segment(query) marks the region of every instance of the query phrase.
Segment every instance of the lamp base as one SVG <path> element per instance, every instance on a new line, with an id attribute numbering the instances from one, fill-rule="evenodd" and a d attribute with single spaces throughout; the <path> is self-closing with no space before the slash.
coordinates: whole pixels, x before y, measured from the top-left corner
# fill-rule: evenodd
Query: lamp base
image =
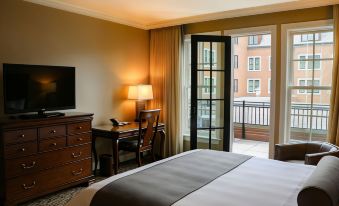
<path id="1" fill-rule="evenodd" d="M 140 111 L 145 110 L 146 108 L 146 101 L 144 100 L 137 100 L 135 106 L 136 104 L 136 117 L 135 121 L 138 122 L 140 121 L 139 117 Z"/>

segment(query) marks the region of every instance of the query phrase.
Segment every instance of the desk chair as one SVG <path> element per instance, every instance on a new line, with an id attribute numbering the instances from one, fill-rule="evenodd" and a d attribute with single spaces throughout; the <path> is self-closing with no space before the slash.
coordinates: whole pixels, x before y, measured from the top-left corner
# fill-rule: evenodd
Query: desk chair
<path id="1" fill-rule="evenodd" d="M 160 109 L 156 109 L 154 110 L 142 110 L 139 115 L 139 127 L 138 140 L 134 140 L 122 142 L 120 143 L 119 150 L 127 151 L 136 153 L 136 158 L 139 168 L 141 165 L 141 157 L 144 151 L 150 151 L 153 159 L 153 161 L 155 161 L 155 157 L 153 149 L 155 136 L 156 136 L 157 132 L 158 125 L 160 113 Z M 146 123 L 146 129 L 142 131 L 142 125 L 145 121 Z"/>

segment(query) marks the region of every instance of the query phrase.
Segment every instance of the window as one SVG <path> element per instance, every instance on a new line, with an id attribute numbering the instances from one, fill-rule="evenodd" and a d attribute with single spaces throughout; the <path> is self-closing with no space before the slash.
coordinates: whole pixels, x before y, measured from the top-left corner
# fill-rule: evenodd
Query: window
<path id="1" fill-rule="evenodd" d="M 239 42 L 238 38 L 239 37 L 233 37 L 233 41 L 235 45 L 236 43 L 236 45 L 239 43 L 238 40 Z"/>
<path id="2" fill-rule="evenodd" d="M 209 92 L 210 94 L 210 80 L 212 80 L 212 94 L 215 94 L 216 92 L 216 84 L 215 77 L 212 77 L 212 79 L 208 76 L 204 76 L 204 93 L 208 94 Z"/>
<path id="3" fill-rule="evenodd" d="M 312 42 L 313 40 L 318 41 L 320 41 L 320 34 L 318 33 L 314 33 L 316 34 L 309 33 L 311 34 L 301 34 L 301 42 L 307 42 L 311 41 Z"/>
<path id="4" fill-rule="evenodd" d="M 269 71 L 271 71 L 272 65 L 272 59 L 270 55 L 269 58 L 269 65 L 268 63 L 269 67 Z"/>
<path id="5" fill-rule="evenodd" d="M 234 92 L 238 92 L 238 79 L 234 79 Z"/>
<path id="6" fill-rule="evenodd" d="M 288 48 L 287 66 L 286 109 L 286 124 L 285 137 L 287 141 L 291 140 L 296 141 L 325 141 L 327 135 L 332 79 L 333 55 L 333 35 L 332 26 L 325 26 L 327 27 L 311 28 L 307 31 L 304 27 L 300 32 L 297 30 L 287 32 L 289 36 Z"/>
<path id="7" fill-rule="evenodd" d="M 258 79 L 248 79 L 247 86 L 247 93 L 255 93 L 260 92 L 260 80 Z"/>
<path id="8" fill-rule="evenodd" d="M 205 47 L 204 52 L 204 63 L 209 63 L 210 56 L 209 53 L 209 49 L 206 49 Z"/>
<path id="9" fill-rule="evenodd" d="M 260 65 L 261 67 L 261 58 L 259 57 L 248 57 L 248 71 L 259 71 L 261 70 Z"/>
<path id="10" fill-rule="evenodd" d="M 304 87 L 309 86 L 320 86 L 320 80 L 318 79 L 313 79 L 315 80 L 309 79 L 303 78 L 305 79 L 299 79 L 298 82 L 298 86 Z M 298 94 L 312 94 L 312 90 L 299 89 Z M 320 90 L 313 90 L 313 94 L 320 94 Z"/>
<path id="11" fill-rule="evenodd" d="M 210 50 L 206 48 L 204 48 L 203 56 L 204 62 L 205 64 L 209 64 L 210 62 Z M 212 60 L 213 66 L 215 66 L 217 62 L 216 57 L 216 51 L 214 50 L 212 50 Z"/>
<path id="12" fill-rule="evenodd" d="M 238 55 L 234 55 L 234 68 L 237 69 L 238 67 Z"/>
<path id="13" fill-rule="evenodd" d="M 317 70 L 321 69 L 321 61 L 320 63 L 321 55 L 319 54 L 312 55 L 308 55 L 302 54 L 304 55 L 299 55 L 299 69 L 302 70 L 313 70 L 313 66 L 314 64 L 314 69 Z"/>
<path id="14" fill-rule="evenodd" d="M 260 41 L 259 43 L 259 35 L 251 35 L 249 36 L 248 37 L 248 45 L 259 45 Z"/>
<path id="15" fill-rule="evenodd" d="M 272 93 L 271 92 L 271 78 L 269 78 L 268 81 L 268 94 Z"/>

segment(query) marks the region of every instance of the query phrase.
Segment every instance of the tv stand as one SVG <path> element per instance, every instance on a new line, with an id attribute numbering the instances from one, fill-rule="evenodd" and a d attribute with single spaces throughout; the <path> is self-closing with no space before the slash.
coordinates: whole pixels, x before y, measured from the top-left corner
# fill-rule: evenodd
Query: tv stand
<path id="1" fill-rule="evenodd" d="M 36 119 L 45 118 L 58 117 L 65 116 L 65 113 L 57 112 L 50 112 L 46 113 L 45 111 L 39 111 L 38 114 L 29 114 L 19 115 L 19 118 L 22 119 Z"/>

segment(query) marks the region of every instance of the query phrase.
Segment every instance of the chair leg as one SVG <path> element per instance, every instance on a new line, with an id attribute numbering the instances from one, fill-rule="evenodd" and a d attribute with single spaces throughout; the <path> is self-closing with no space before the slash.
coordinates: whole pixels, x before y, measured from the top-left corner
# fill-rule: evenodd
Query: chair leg
<path id="1" fill-rule="evenodd" d="M 141 153 L 139 152 L 137 152 L 137 161 L 139 168 L 141 165 Z"/>
<path id="2" fill-rule="evenodd" d="M 152 148 L 151 153 L 153 161 L 156 161 L 155 155 L 153 150 Z"/>

